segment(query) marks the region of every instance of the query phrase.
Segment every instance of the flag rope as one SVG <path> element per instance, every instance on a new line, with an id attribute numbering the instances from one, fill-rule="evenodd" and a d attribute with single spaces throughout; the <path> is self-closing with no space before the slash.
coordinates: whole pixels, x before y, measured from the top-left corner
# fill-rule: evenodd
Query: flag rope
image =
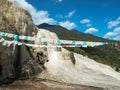
<path id="1" fill-rule="evenodd" d="M 21 35 L 18 35 L 4 32 L 0 32 L 0 42 L 2 42 L 2 45 L 6 46 L 10 46 L 11 44 L 18 45 L 20 46 L 24 44 L 24 45 L 28 46 L 37 47 L 89 47 L 87 46 L 91 47 L 98 46 L 102 45 L 109 44 L 108 42 L 97 42 L 83 41 L 68 40 L 53 39 L 50 39 L 38 37 L 34 37 Z M 18 41 L 20 40 L 35 41 L 39 42 L 37 43 L 42 42 L 48 42 L 52 44 L 54 45 L 44 45 L 30 44 L 25 43 L 21 42 Z M 15 40 L 11 41 L 5 40 L 4 37 L 12 38 Z M 111 44 L 116 44 L 113 42 L 111 42 Z"/>

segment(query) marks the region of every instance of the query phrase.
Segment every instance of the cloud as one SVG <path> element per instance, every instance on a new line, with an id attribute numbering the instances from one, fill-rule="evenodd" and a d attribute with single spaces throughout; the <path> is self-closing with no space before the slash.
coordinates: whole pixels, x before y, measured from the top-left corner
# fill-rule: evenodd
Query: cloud
<path id="1" fill-rule="evenodd" d="M 120 38 L 120 27 L 118 27 L 114 29 L 113 32 L 109 32 L 105 34 L 104 38 L 113 38 L 115 40 L 120 40 L 119 36 Z"/>
<path id="2" fill-rule="evenodd" d="M 86 24 L 90 23 L 90 20 L 88 19 L 84 19 L 79 22 L 82 24 Z"/>
<path id="3" fill-rule="evenodd" d="M 120 36 L 117 36 L 112 39 L 114 40 L 120 40 Z"/>
<path id="4" fill-rule="evenodd" d="M 49 17 L 49 15 L 48 11 L 42 11 L 44 10 L 38 11 L 36 10 L 35 7 L 28 3 L 27 1 L 23 0 L 8 0 L 15 3 L 19 6 L 25 9 L 31 14 L 33 21 L 36 25 L 43 23 L 55 24 L 56 22 L 54 19 Z M 59 1 L 60 1 L 61 0 L 59 0 Z"/>
<path id="5" fill-rule="evenodd" d="M 86 30 L 85 33 L 92 33 L 100 31 L 99 30 L 95 28 L 90 28 Z"/>
<path id="6" fill-rule="evenodd" d="M 76 10 L 72 10 L 72 11 L 67 14 L 69 15 L 66 15 L 66 18 L 70 18 L 71 17 L 75 14 Z"/>
<path id="7" fill-rule="evenodd" d="M 110 29 L 119 25 L 120 23 L 120 17 L 117 17 L 119 18 L 113 21 L 109 21 L 108 24 L 108 28 Z"/>
<path id="8" fill-rule="evenodd" d="M 64 0 L 57 0 L 57 2 L 62 2 Z"/>
<path id="9" fill-rule="evenodd" d="M 104 37 L 104 38 L 108 38 L 115 35 L 114 34 L 113 32 L 108 32 Z"/>
<path id="10" fill-rule="evenodd" d="M 84 24 L 88 27 L 92 26 L 91 21 L 88 19 L 84 19 L 79 22 L 82 24 Z"/>
<path id="11" fill-rule="evenodd" d="M 109 21 L 108 24 L 108 29 L 112 29 L 113 27 L 113 31 L 111 32 L 107 32 L 104 36 L 104 38 L 109 38 L 115 40 L 120 40 L 120 25 L 119 27 L 120 23 L 120 15 L 116 20 L 112 21 Z"/>
<path id="12" fill-rule="evenodd" d="M 88 24 L 85 26 L 89 27 L 93 25 L 92 24 Z"/>
<path id="13" fill-rule="evenodd" d="M 57 14 L 56 17 L 62 19 L 70 18 L 75 14 L 76 10 L 72 10 L 72 11 L 68 13 L 68 14 L 64 16 L 61 14 Z"/>
<path id="14" fill-rule="evenodd" d="M 56 17 L 57 18 L 63 19 L 64 18 L 62 14 L 57 14 Z"/>
<path id="15" fill-rule="evenodd" d="M 74 22 L 66 21 L 64 22 L 59 22 L 59 26 L 60 25 L 68 29 L 69 30 L 73 29 L 77 26 L 76 25 Z"/>

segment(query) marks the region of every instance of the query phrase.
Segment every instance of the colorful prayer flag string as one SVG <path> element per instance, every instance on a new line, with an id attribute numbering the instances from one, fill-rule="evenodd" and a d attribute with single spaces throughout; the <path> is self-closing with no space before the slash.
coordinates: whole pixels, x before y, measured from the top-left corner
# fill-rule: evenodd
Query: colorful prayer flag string
<path id="1" fill-rule="evenodd" d="M 41 38 L 39 37 L 37 38 L 29 36 L 19 35 L 8 33 L 4 32 L 0 32 L 0 42 L 3 42 L 4 41 L 3 45 L 6 46 L 7 42 L 3 40 L 5 39 L 2 37 L 6 37 L 13 38 L 15 41 L 15 45 L 18 44 L 19 45 L 23 45 L 23 43 L 21 42 L 17 42 L 20 40 L 35 41 L 36 40 L 38 42 L 47 42 L 57 45 L 63 44 L 64 45 L 69 45 L 67 46 L 74 45 L 71 47 L 76 46 L 80 46 L 85 47 L 90 46 L 91 47 L 103 45 L 108 44 L 107 42 L 96 42 L 82 41 L 68 40 L 53 39 L 52 39 L 48 41 L 48 39 L 46 38 Z M 32 46 L 36 46 L 37 48 L 37 45 L 29 45 Z M 111 43 L 114 44 L 116 43 Z"/>

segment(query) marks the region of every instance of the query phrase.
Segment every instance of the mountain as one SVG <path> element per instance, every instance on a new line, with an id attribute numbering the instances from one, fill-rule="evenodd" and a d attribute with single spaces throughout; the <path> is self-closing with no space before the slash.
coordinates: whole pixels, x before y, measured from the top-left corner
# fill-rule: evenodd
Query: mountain
<path id="1" fill-rule="evenodd" d="M 97 47 L 79 48 L 66 48 L 71 51 L 76 52 L 85 56 L 87 56 L 92 59 L 93 59 L 98 62 L 109 65 L 110 66 L 115 69 L 115 70 L 120 71 L 120 44 L 112 45 L 111 43 L 110 45 L 106 45 Z M 61 26 L 57 25 L 50 25 L 46 23 L 44 23 L 36 27 L 46 29 L 52 32 L 56 33 L 59 38 L 65 40 L 77 40 L 86 41 L 101 42 L 115 42 L 119 43 L 119 42 L 112 40 L 110 40 L 99 37 L 89 34 L 86 34 L 77 30 L 68 30 L 65 28 Z"/>
<path id="2" fill-rule="evenodd" d="M 77 30 L 68 30 L 65 28 L 61 26 L 57 25 L 50 25 L 46 23 L 44 23 L 39 25 L 36 27 L 46 29 L 52 32 L 55 32 L 58 36 L 60 39 L 76 40 L 87 41 L 101 41 L 105 42 L 108 41 L 106 42 L 110 41 L 109 42 L 114 40 L 110 40 L 95 36 L 90 34 L 86 34 Z"/>

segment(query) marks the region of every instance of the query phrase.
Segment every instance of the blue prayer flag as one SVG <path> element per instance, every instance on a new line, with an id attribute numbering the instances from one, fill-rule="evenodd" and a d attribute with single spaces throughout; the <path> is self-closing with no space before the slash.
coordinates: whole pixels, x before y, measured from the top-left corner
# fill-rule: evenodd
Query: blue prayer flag
<path id="1" fill-rule="evenodd" d="M 17 42 L 19 39 L 19 35 L 14 35 L 14 38 Z"/>
<path id="2" fill-rule="evenodd" d="M 72 44 L 76 44 L 76 41 L 72 41 Z"/>

